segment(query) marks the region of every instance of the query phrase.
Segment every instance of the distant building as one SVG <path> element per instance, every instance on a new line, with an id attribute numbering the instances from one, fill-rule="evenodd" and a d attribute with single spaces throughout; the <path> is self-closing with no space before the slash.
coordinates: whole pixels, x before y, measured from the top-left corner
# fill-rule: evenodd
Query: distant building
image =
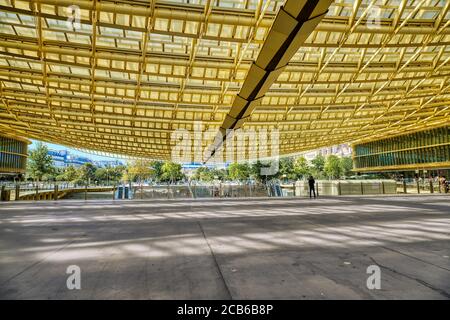
<path id="1" fill-rule="evenodd" d="M 49 150 L 48 153 L 52 158 L 54 166 L 58 168 L 64 168 L 70 166 L 79 167 L 86 163 L 91 163 L 98 167 L 114 167 L 124 165 L 121 161 L 116 159 L 112 160 L 93 160 L 87 157 L 84 157 L 72 154 L 67 150 Z"/>
<path id="2" fill-rule="evenodd" d="M 57 151 L 55 150 L 48 150 L 48 155 L 50 155 L 51 156 L 53 161 L 53 165 L 58 168 L 63 168 L 67 166 L 67 161 L 68 151 L 64 150 Z"/>
<path id="3" fill-rule="evenodd" d="M 318 155 L 321 155 L 325 157 L 329 155 L 335 155 L 341 157 L 350 156 L 352 155 L 352 151 L 351 147 L 347 144 L 339 144 L 341 145 L 337 145 L 329 147 L 322 148 L 312 151 L 303 154 L 305 158 L 309 161 L 313 159 Z"/>
<path id="4" fill-rule="evenodd" d="M 90 163 L 94 162 L 91 159 L 74 155 L 71 155 L 69 151 L 65 150 L 49 150 L 47 154 L 51 156 L 53 161 L 53 165 L 58 168 L 64 168 L 70 166 L 78 167 L 84 164 L 85 163 Z"/>
<path id="5" fill-rule="evenodd" d="M 90 159 L 85 157 L 74 156 L 69 154 L 67 158 L 67 166 L 72 166 L 77 167 L 81 166 L 86 163 L 92 163 L 94 162 Z"/>
<path id="6" fill-rule="evenodd" d="M 97 161 L 93 161 L 94 165 L 98 167 L 115 167 L 124 165 L 125 164 L 121 161 L 117 160 L 99 160 Z"/>

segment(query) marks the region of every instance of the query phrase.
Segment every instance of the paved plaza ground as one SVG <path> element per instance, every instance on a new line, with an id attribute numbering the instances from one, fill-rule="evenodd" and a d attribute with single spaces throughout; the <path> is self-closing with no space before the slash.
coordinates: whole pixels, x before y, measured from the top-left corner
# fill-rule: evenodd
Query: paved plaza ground
<path id="1" fill-rule="evenodd" d="M 263 198 L 207 200 L 119 201 L 79 201 L 5 202 L 0 204 L 0 299 L 7 299 L 407 299 L 450 299 L 450 195 L 426 195 L 421 196 L 370 196 L 309 199 L 301 198 Z M 69 276 L 66 272 L 69 265 L 78 265 L 81 271 L 81 290 L 67 290 L 66 281 Z M 369 290 L 366 285 L 367 269 L 371 265 L 378 265 L 381 271 L 381 289 Z"/>

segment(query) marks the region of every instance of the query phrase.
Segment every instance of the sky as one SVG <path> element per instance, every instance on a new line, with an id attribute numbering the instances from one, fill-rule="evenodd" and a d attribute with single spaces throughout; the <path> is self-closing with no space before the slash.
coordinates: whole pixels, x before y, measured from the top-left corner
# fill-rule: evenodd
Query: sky
<path id="1" fill-rule="evenodd" d="M 48 148 L 52 150 L 58 151 L 63 150 L 68 150 L 70 154 L 88 158 L 94 161 L 111 160 L 119 160 L 125 162 L 127 160 L 119 157 L 109 157 L 97 155 L 93 153 L 82 152 L 66 146 L 55 144 L 45 142 L 41 142 L 46 145 L 47 145 Z M 35 148 L 36 144 L 41 141 L 36 140 L 32 140 L 32 144 L 28 146 L 30 150 Z"/>

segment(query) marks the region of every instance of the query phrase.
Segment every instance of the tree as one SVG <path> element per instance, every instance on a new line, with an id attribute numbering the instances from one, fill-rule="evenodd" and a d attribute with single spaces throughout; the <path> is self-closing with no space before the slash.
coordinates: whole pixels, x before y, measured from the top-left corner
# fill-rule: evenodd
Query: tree
<path id="1" fill-rule="evenodd" d="M 227 176 L 227 173 L 226 169 L 212 169 L 211 171 L 213 175 L 214 179 L 216 179 L 216 178 L 221 181 L 222 181 L 226 180 Z"/>
<path id="2" fill-rule="evenodd" d="M 139 159 L 141 160 L 136 160 L 129 164 L 128 167 L 128 176 L 131 181 L 141 183 L 145 180 L 146 180 L 152 177 L 154 173 L 154 168 L 153 170 L 152 165 L 151 161 Z"/>
<path id="3" fill-rule="evenodd" d="M 284 157 L 279 160 L 279 167 L 278 176 L 282 177 L 284 179 L 296 179 L 297 176 L 294 169 L 294 159 L 291 157 Z"/>
<path id="4" fill-rule="evenodd" d="M 344 176 L 350 176 L 352 172 L 353 166 L 353 161 L 351 157 L 342 157 L 340 160 L 343 173 Z"/>
<path id="5" fill-rule="evenodd" d="M 33 179 L 37 181 L 41 181 L 44 175 L 50 175 L 54 173 L 55 169 L 53 165 L 52 157 L 48 154 L 48 150 L 47 146 L 40 142 L 36 146 L 36 148 L 30 152 L 28 159 L 27 170 L 28 175 Z"/>
<path id="6" fill-rule="evenodd" d="M 228 170 L 228 175 L 230 179 L 235 180 L 245 180 L 249 178 L 250 174 L 250 166 L 246 163 L 233 163 L 229 165 Z"/>
<path id="7" fill-rule="evenodd" d="M 153 177 L 154 177 L 156 181 L 158 181 L 162 180 L 163 170 L 162 172 L 162 167 L 164 164 L 164 162 L 155 160 L 150 162 L 150 165 L 153 170 Z"/>
<path id="8" fill-rule="evenodd" d="M 271 172 L 272 170 L 270 169 L 272 165 L 274 165 L 276 160 L 269 160 L 261 161 L 259 160 L 255 162 L 250 166 L 250 176 L 260 182 L 264 182 L 266 181 L 268 176 L 277 176 L 279 173 L 279 171 L 275 171 L 274 174 L 270 175 L 266 175 L 263 173 L 267 172 Z M 279 163 L 278 161 L 278 165 L 279 167 Z"/>
<path id="9" fill-rule="evenodd" d="M 53 167 L 53 171 L 51 173 L 47 173 L 42 176 L 42 181 L 60 181 L 63 175 L 64 169 L 55 167 Z"/>
<path id="10" fill-rule="evenodd" d="M 257 160 L 257 161 L 251 164 L 250 167 L 250 176 L 254 179 L 260 182 L 263 181 L 265 181 L 265 175 L 264 177 L 261 173 L 261 169 L 265 166 L 264 165 L 260 160 Z"/>
<path id="11" fill-rule="evenodd" d="M 299 156 L 301 157 L 297 158 L 294 164 L 294 169 L 296 174 L 298 178 L 304 179 L 305 178 L 311 174 L 311 169 L 309 164 L 307 160 L 304 156 Z"/>
<path id="12" fill-rule="evenodd" d="M 329 155 L 325 161 L 324 170 L 325 173 L 328 178 L 333 179 L 339 178 L 341 177 L 343 172 L 340 159 L 337 156 L 333 155 Z"/>
<path id="13" fill-rule="evenodd" d="M 62 175 L 62 181 L 72 182 L 76 180 L 77 180 L 78 174 L 77 169 L 73 166 L 72 165 L 65 168 L 64 171 Z"/>
<path id="14" fill-rule="evenodd" d="M 214 180 L 214 174 L 213 170 L 212 170 L 207 167 L 200 167 L 198 168 L 197 168 L 193 176 L 194 179 L 196 180 L 209 182 Z"/>
<path id="15" fill-rule="evenodd" d="M 172 183 L 183 178 L 183 175 L 181 171 L 181 165 L 173 162 L 165 162 L 162 167 L 162 179 L 167 181 L 171 181 L 169 182 Z"/>
<path id="16" fill-rule="evenodd" d="M 318 154 L 315 158 L 311 160 L 311 165 L 312 163 L 313 168 L 317 173 L 321 173 L 324 172 L 325 162 L 325 157 L 322 155 Z"/>
<path id="17" fill-rule="evenodd" d="M 107 166 L 102 168 L 98 168 L 95 172 L 95 177 L 97 181 L 105 183 L 109 185 L 112 183 L 116 184 L 120 181 L 126 168 L 125 167 L 120 165 L 121 166 Z"/>
<path id="18" fill-rule="evenodd" d="M 91 163 L 89 162 L 85 162 L 78 170 L 78 184 L 83 183 L 89 184 L 93 181 L 95 181 L 95 173 L 97 168 Z"/>

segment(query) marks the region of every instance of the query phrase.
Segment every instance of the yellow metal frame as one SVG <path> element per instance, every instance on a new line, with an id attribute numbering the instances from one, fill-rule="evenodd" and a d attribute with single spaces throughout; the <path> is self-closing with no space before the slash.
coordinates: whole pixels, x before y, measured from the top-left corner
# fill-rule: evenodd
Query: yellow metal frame
<path id="1" fill-rule="evenodd" d="M 403 165 L 388 166 L 368 167 L 363 168 L 353 169 L 354 172 L 371 172 L 394 171 L 409 171 L 413 170 L 446 169 L 450 169 L 450 161 L 444 161 L 446 162 L 423 163 Z"/>
<path id="2" fill-rule="evenodd" d="M 81 148 L 136 157 L 168 159 L 175 141 L 171 141 L 171 133 L 177 129 L 194 130 L 194 121 L 202 121 L 203 130 L 219 130 L 243 85 L 252 65 L 258 58 L 283 1 L 243 0 L 207 0 L 170 2 L 153 0 L 137 1 L 0 0 L 0 132 Z M 336 0 L 330 6 L 327 13 L 296 52 L 243 124 L 243 129 L 277 128 L 280 132 L 280 154 L 290 154 L 345 142 L 363 142 L 440 126 L 450 122 L 450 38 L 449 1 L 430 0 L 396 1 L 357 0 L 351 1 Z M 74 4 L 80 7 L 80 30 L 66 24 L 68 17 L 67 6 Z M 379 10 L 380 19 L 371 24 L 371 11 Z M 212 138 L 203 140 L 204 149 L 213 144 Z"/>

